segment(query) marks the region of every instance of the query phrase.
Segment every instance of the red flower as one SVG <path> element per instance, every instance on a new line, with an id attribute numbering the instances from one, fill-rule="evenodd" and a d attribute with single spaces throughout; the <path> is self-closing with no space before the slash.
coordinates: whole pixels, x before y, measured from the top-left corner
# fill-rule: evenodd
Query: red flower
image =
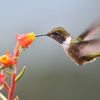
<path id="1" fill-rule="evenodd" d="M 4 76 L 4 74 L 0 74 L 0 84 L 3 83 L 4 83 L 5 74 Z"/>
<path id="2" fill-rule="evenodd" d="M 2 90 L 4 85 L 5 77 L 5 75 L 4 74 L 0 74 L 0 90 Z"/>
<path id="3" fill-rule="evenodd" d="M 12 56 L 9 52 L 8 50 L 6 53 L 7 54 L 0 57 L 0 61 L 7 69 L 10 65 L 14 64 L 14 61 Z"/>
<path id="4" fill-rule="evenodd" d="M 18 35 L 16 32 L 16 36 L 18 43 L 19 41 L 20 46 L 24 47 L 25 48 L 29 46 L 33 41 L 35 38 L 36 38 L 34 33 L 32 32 L 33 33 L 29 33 Z"/>

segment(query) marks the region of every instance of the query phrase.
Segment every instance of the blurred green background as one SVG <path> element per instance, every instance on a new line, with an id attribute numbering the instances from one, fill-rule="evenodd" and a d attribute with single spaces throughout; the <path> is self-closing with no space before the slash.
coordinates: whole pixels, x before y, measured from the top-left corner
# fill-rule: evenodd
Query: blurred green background
<path id="1" fill-rule="evenodd" d="M 85 64 L 84 66 L 79 66 L 77 65 L 68 58 L 62 48 L 57 42 L 53 40 L 48 37 L 40 37 L 42 38 L 37 38 L 26 51 L 24 51 L 18 62 L 18 73 L 20 72 L 24 65 L 27 66 L 25 74 L 23 77 L 17 84 L 15 95 L 19 96 L 20 100 L 100 100 L 100 59 L 98 59 L 94 62 L 89 64 Z M 61 26 L 65 28 L 72 36 L 76 37 L 82 32 L 93 22 L 97 19 L 100 18 L 100 0 L 1 0 L 0 3 L 0 55 L 6 54 L 6 50 L 9 50 L 13 55 L 13 50 L 15 46 L 17 41 L 16 40 L 15 33 L 18 32 L 18 34 L 33 32 L 36 34 L 43 34 L 48 32 L 52 29 L 56 27 Z M 6 97 L 7 95 L 5 88 L 1 91 Z M 9 76 L 7 80 L 10 85 L 10 78 Z"/>

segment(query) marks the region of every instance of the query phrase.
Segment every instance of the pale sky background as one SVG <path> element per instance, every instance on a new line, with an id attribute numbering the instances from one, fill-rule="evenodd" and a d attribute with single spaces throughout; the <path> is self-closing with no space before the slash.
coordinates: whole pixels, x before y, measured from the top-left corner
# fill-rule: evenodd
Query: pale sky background
<path id="1" fill-rule="evenodd" d="M 15 95 L 19 95 L 20 100 L 100 100 L 100 59 L 94 62 L 89 64 L 85 64 L 84 66 L 78 66 L 69 58 L 65 54 L 59 43 L 53 40 L 48 37 L 42 37 L 36 39 L 27 50 L 27 51 L 23 53 L 19 60 L 18 67 L 18 73 L 20 72 L 24 65 L 27 66 L 25 74 L 23 77 L 17 84 Z M 59 26 L 64 27 L 72 36 L 77 37 L 81 32 L 85 31 L 88 27 L 90 25 L 96 20 L 100 17 L 100 0 L 0 0 L 0 55 L 6 54 L 6 50 L 9 50 L 13 55 L 13 50 L 15 46 L 17 41 L 16 40 L 15 33 L 21 34 L 24 33 L 33 32 L 36 34 L 43 34 L 48 32 L 52 29 Z M 1 91 L 7 96 L 5 88 Z M 10 85 L 10 78 L 9 76 L 7 80 Z"/>

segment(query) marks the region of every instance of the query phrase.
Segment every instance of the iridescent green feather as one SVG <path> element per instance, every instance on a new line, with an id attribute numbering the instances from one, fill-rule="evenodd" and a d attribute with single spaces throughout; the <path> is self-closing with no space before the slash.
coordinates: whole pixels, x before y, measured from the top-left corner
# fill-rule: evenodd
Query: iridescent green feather
<path id="1" fill-rule="evenodd" d="M 87 60 L 91 60 L 95 58 L 100 56 L 100 53 L 96 53 L 82 57 L 85 58 Z"/>
<path id="2" fill-rule="evenodd" d="M 61 27 L 56 27 L 58 28 L 54 28 L 51 32 L 60 31 L 66 36 L 69 36 L 70 35 L 65 29 Z"/>

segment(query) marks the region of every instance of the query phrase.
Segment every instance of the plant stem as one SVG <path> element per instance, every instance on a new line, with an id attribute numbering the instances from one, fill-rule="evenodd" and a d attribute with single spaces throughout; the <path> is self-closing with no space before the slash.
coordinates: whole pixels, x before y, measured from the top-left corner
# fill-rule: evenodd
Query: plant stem
<path id="1" fill-rule="evenodd" d="M 16 79 L 16 73 L 12 73 L 15 75 L 12 76 L 12 80 L 11 87 L 8 97 L 8 100 L 13 100 L 15 90 L 16 86 L 15 77 Z"/>
<path id="2" fill-rule="evenodd" d="M 4 85 L 9 95 L 9 90 L 10 90 L 8 85 L 5 81 L 4 84 Z"/>
<path id="3" fill-rule="evenodd" d="M 13 73 L 12 79 L 11 86 L 8 96 L 8 100 L 13 100 L 14 96 L 15 88 L 16 88 L 16 84 L 15 80 L 17 72 L 17 60 L 15 63 L 15 73 Z"/>

